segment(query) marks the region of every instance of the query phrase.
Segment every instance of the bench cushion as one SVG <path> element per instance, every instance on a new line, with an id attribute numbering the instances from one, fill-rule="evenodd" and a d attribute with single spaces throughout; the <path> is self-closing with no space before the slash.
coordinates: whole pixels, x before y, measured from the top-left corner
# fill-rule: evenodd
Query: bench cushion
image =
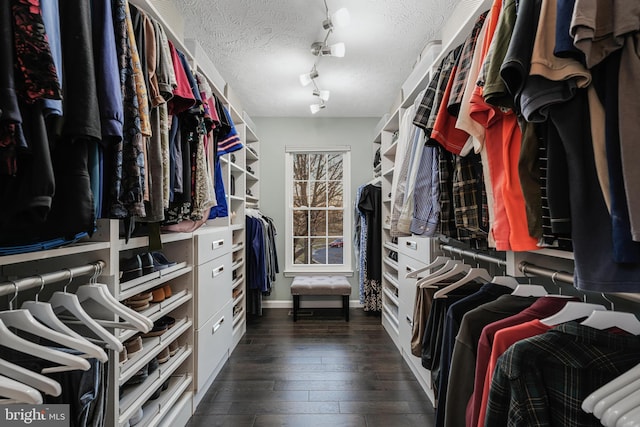
<path id="1" fill-rule="evenodd" d="M 293 280 L 291 286 L 291 295 L 351 295 L 351 286 L 347 278 L 343 276 L 296 276 Z"/>

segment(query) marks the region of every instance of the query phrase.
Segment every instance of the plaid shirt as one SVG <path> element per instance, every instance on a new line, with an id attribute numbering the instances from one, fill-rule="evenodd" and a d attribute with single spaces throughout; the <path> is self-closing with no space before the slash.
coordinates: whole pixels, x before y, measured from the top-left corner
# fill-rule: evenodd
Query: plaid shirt
<path id="1" fill-rule="evenodd" d="M 453 196 L 454 155 L 438 145 L 439 178 L 440 212 L 439 233 L 449 237 L 458 238 L 456 229 Z"/>
<path id="2" fill-rule="evenodd" d="M 597 418 L 581 409 L 582 402 L 592 392 L 640 363 L 640 336 L 615 334 L 580 325 L 576 322 L 567 322 L 544 334 L 517 342 L 506 351 L 498 360 L 491 385 L 485 426 L 558 426 L 567 427 L 602 426 Z"/>
<path id="3" fill-rule="evenodd" d="M 456 65 L 462 49 L 462 44 L 456 48 L 450 51 L 441 62 L 436 72 L 432 78 L 416 112 L 414 123 L 416 126 L 425 130 L 426 135 L 430 135 L 433 128 L 439 107 L 444 95 L 445 90 L 453 69 Z"/>
<path id="4" fill-rule="evenodd" d="M 455 75 L 452 89 L 447 108 L 451 115 L 458 116 L 459 111 L 466 85 L 477 41 L 486 17 L 488 13 L 488 11 L 480 15 L 477 19 L 471 33 L 464 43 L 458 63 L 458 71 Z"/>

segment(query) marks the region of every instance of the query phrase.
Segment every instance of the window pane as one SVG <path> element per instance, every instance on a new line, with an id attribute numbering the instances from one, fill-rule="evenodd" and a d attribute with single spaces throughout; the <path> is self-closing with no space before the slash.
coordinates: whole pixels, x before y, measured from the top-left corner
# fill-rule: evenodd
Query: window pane
<path id="1" fill-rule="evenodd" d="M 309 240 L 305 238 L 294 238 L 294 245 L 293 252 L 294 264 L 309 264 L 309 250 L 308 243 L 309 245 Z"/>
<path id="2" fill-rule="evenodd" d="M 326 161 L 327 157 L 323 154 L 310 154 L 309 157 L 309 164 L 310 162 L 308 179 L 313 180 L 326 180 Z"/>
<path id="3" fill-rule="evenodd" d="M 344 251 L 343 246 L 343 240 L 344 239 L 340 238 L 336 239 L 330 241 L 328 251 L 328 264 L 343 264 Z"/>
<path id="4" fill-rule="evenodd" d="M 326 207 L 327 196 L 326 192 L 327 190 L 327 186 L 326 182 L 322 181 L 311 181 L 309 184 L 310 191 L 310 195 L 309 199 L 310 207 Z"/>
<path id="5" fill-rule="evenodd" d="M 294 216 L 293 233 L 294 236 L 308 236 L 309 230 L 308 226 L 309 224 L 309 210 L 300 210 L 298 211 L 294 211 L 293 216 Z"/>
<path id="6" fill-rule="evenodd" d="M 295 207 L 309 207 L 308 192 L 308 185 L 309 185 L 308 181 L 296 181 L 294 184 L 294 191 L 293 198 L 294 196 L 293 205 Z"/>
<path id="7" fill-rule="evenodd" d="M 328 155 L 327 168 L 328 166 L 328 178 L 326 179 L 333 180 L 342 180 L 343 176 L 343 160 L 342 155 L 337 155 Z"/>
<path id="8" fill-rule="evenodd" d="M 311 230 L 310 235 L 313 236 L 327 236 L 327 229 L 326 220 L 327 216 L 325 211 L 311 211 L 310 216 L 310 226 Z"/>
<path id="9" fill-rule="evenodd" d="M 324 238 L 320 239 L 311 239 L 312 251 L 312 263 L 317 264 L 327 264 L 327 240 Z"/>
<path id="10" fill-rule="evenodd" d="M 328 236 L 343 236 L 343 211 L 327 211 L 328 219 Z"/>
<path id="11" fill-rule="evenodd" d="M 329 206 L 338 207 L 343 207 L 343 190 L 341 181 L 329 181 L 327 184 Z"/>
<path id="12" fill-rule="evenodd" d="M 294 180 L 304 180 L 308 179 L 309 174 L 308 173 L 308 154 L 294 154 L 293 170 L 293 174 Z"/>

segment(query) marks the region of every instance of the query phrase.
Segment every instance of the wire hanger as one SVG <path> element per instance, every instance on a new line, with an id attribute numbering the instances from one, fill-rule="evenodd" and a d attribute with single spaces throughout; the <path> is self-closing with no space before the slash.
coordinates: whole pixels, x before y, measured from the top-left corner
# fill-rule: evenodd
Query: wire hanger
<path id="1" fill-rule="evenodd" d="M 86 358 L 93 357 L 102 362 L 107 362 L 108 356 L 104 350 L 86 339 L 63 323 L 55 314 L 51 305 L 47 302 L 40 301 L 38 296 L 44 287 L 44 280 L 42 276 L 38 275 L 41 281 L 41 287 L 35 297 L 35 301 L 28 300 L 23 302 L 21 308 L 28 310 L 35 319 L 53 330 L 78 340 L 74 343 L 72 348 L 82 352 L 81 356 Z"/>
<path id="2" fill-rule="evenodd" d="M 109 332 L 87 313 L 81 305 L 77 295 L 66 292 L 67 287 L 73 279 L 71 270 L 68 270 L 70 275 L 69 281 L 65 286 L 62 292 L 58 291 L 54 292 L 49 301 L 54 311 L 59 318 L 66 313 L 72 315 L 75 319 L 79 320 L 79 324 L 83 325 L 96 335 L 100 340 L 106 344 L 107 348 L 120 352 L 122 351 L 123 347 L 122 343 L 114 335 Z M 61 319 L 67 323 L 65 319 L 69 319 L 69 316 Z"/>

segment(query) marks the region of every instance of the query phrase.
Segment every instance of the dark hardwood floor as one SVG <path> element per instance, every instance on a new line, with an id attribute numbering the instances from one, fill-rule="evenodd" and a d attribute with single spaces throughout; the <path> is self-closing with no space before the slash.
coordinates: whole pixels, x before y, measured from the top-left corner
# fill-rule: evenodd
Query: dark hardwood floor
<path id="1" fill-rule="evenodd" d="M 365 314 L 359 309 L 352 309 L 350 322 L 345 322 L 339 310 L 303 309 L 298 322 L 293 323 L 288 309 L 265 309 L 263 317 L 249 320 L 246 334 L 203 399 L 189 423 L 189 427 L 231 426 L 236 427 L 319 427 L 408 427 L 433 425 L 434 409 L 381 325 L 379 316 Z"/>

